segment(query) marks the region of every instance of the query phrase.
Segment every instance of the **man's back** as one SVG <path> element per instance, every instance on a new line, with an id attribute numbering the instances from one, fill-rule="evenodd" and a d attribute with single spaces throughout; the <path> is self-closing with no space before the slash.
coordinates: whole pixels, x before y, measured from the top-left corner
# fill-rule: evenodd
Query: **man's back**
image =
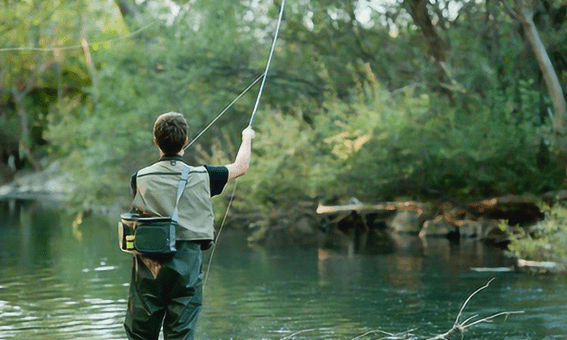
<path id="1" fill-rule="evenodd" d="M 178 159 L 163 157 L 160 161 L 140 170 L 136 175 L 136 184 L 137 188 L 132 207 L 146 215 L 153 216 L 170 216 L 174 209 L 176 201 L 176 192 L 181 171 L 187 165 Z M 199 167 L 191 167 L 185 190 L 178 205 L 179 217 L 177 232 L 177 240 L 197 241 L 202 240 L 214 240 L 214 217 L 212 208 L 209 173 L 203 165 Z"/>

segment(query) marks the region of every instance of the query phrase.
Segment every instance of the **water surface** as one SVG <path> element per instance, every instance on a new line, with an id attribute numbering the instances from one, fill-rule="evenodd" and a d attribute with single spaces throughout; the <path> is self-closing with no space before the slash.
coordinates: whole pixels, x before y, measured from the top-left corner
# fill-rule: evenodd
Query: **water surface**
<path id="1" fill-rule="evenodd" d="M 243 235 L 235 232 L 223 232 L 212 262 L 205 290 L 205 305 L 199 323 L 198 339 L 282 339 L 295 334 L 294 339 L 351 339 L 371 331 L 395 333 L 413 329 L 413 333 L 420 337 L 442 333 L 450 328 L 462 303 L 470 293 L 494 277 L 492 284 L 473 298 L 466 309 L 462 320 L 476 314 L 483 317 L 502 311 L 525 311 L 520 315 L 513 315 L 473 327 L 466 332 L 464 339 L 567 339 L 567 278 L 552 276 L 535 276 L 513 272 L 491 273 L 470 270 L 479 267 L 508 267 L 512 262 L 498 250 L 473 241 L 452 244 L 443 239 L 431 239 L 425 244 L 417 238 L 397 238 L 387 251 L 374 251 L 359 255 L 340 247 L 334 250 L 301 247 L 293 242 L 281 242 L 277 245 L 249 247 Z M 92 216 L 74 224 L 75 217 L 35 202 L 6 201 L 0 204 L 0 339 L 125 339 L 122 324 L 125 311 L 131 262 L 129 256 L 117 250 L 115 222 Z M 382 336 L 374 334 L 359 339 L 376 339 Z"/>

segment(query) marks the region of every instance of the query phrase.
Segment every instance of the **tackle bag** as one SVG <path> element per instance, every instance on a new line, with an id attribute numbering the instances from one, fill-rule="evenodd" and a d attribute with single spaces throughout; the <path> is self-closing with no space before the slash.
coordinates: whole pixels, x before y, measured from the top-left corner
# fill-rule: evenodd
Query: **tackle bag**
<path id="1" fill-rule="evenodd" d="M 119 241 L 121 250 L 127 252 L 137 251 L 138 253 L 153 254 L 170 254 L 176 251 L 175 245 L 176 239 L 176 227 L 177 223 L 173 221 L 171 217 L 146 217 L 142 215 L 134 213 L 125 213 L 120 215 L 119 230 Z"/>
<path id="2" fill-rule="evenodd" d="M 151 216 L 146 216 L 132 212 L 121 214 L 118 229 L 119 246 L 122 251 L 129 253 L 137 252 L 142 254 L 161 255 L 173 254 L 176 250 L 176 229 L 178 221 L 178 205 L 185 188 L 190 169 L 188 166 L 184 166 L 179 181 L 175 206 L 173 213 L 171 217 Z"/>

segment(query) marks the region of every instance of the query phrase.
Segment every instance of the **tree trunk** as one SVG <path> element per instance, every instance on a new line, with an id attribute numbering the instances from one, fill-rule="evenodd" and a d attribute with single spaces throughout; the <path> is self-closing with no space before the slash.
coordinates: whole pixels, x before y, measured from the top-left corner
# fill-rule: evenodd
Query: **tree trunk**
<path id="1" fill-rule="evenodd" d="M 35 159 L 31 150 L 29 146 L 30 136 L 30 132 L 28 119 L 28 115 L 23 106 L 23 102 L 22 104 L 23 96 L 14 91 L 13 95 L 14 101 L 16 105 L 16 110 L 20 119 L 21 131 L 20 143 L 19 147 L 21 152 L 23 152 L 27 160 L 32 164 L 33 168 L 37 171 L 41 171 L 42 169 L 41 165 Z"/>
<path id="2" fill-rule="evenodd" d="M 423 33 L 428 46 L 430 55 L 434 58 L 436 62 L 441 63 L 446 60 L 444 51 L 446 46 L 445 42 L 441 38 L 437 33 L 432 22 L 427 8 L 428 0 L 405 0 L 409 8 L 409 13 L 416 25 L 420 28 Z"/>
<path id="3" fill-rule="evenodd" d="M 82 17 L 81 41 L 81 45 L 85 56 L 85 61 L 86 65 L 91 77 L 92 85 L 92 90 L 93 102 L 96 109 L 98 103 L 99 97 L 98 80 L 97 71 L 93 61 L 88 42 L 87 37 L 86 19 L 84 15 Z"/>
<path id="4" fill-rule="evenodd" d="M 30 148 L 31 138 L 28 113 L 25 108 L 24 98 L 33 90 L 35 84 L 37 84 L 37 80 L 41 77 L 44 71 L 51 65 L 52 61 L 49 60 L 37 65 L 35 73 L 27 82 L 25 87 L 21 92 L 16 85 L 12 85 L 11 95 L 15 104 L 16 111 L 20 120 L 21 130 L 21 134 L 19 142 L 20 146 L 20 152 L 24 153 L 27 159 L 33 166 L 36 171 L 41 171 L 41 165 L 36 161 Z"/>
<path id="5" fill-rule="evenodd" d="M 558 77 L 556 73 L 535 25 L 533 21 L 533 11 L 528 8 L 522 1 L 517 1 L 519 18 L 522 25 L 528 41 L 537 60 L 539 66 L 544 78 L 549 94 L 551 98 L 555 114 L 553 120 L 554 131 L 558 141 L 563 158 L 567 159 L 567 133 L 566 129 L 567 117 L 567 110 L 565 98 Z"/>
<path id="6" fill-rule="evenodd" d="M 417 27 L 419 27 L 424 36 L 427 46 L 429 55 L 433 59 L 433 63 L 437 70 L 439 85 L 442 91 L 449 99 L 453 99 L 452 91 L 464 92 L 453 77 L 449 67 L 446 63 L 446 51 L 449 43 L 440 37 L 436 30 L 427 7 L 429 0 L 404 0 L 409 13 Z"/>

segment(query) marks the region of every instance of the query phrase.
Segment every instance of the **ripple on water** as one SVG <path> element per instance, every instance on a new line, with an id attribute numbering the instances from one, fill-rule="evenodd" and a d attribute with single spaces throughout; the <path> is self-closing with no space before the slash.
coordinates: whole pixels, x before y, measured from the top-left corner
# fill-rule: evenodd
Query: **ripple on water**
<path id="1" fill-rule="evenodd" d="M 123 294 L 125 290 L 123 285 L 109 282 L 108 278 L 99 276 L 82 278 L 70 275 L 70 280 L 66 280 L 65 273 L 58 272 L 52 268 L 46 268 L 36 271 L 25 271 L 15 275 L 9 276 L 0 271 L 2 286 L 0 290 L 0 339 L 43 339 L 47 340 L 86 339 L 124 339 L 124 333 L 122 324 L 126 307 Z M 92 275 L 101 275 L 112 271 L 116 266 L 107 265 L 102 267 L 96 267 Z M 120 299 L 111 299 L 106 296 L 120 296 Z"/>

